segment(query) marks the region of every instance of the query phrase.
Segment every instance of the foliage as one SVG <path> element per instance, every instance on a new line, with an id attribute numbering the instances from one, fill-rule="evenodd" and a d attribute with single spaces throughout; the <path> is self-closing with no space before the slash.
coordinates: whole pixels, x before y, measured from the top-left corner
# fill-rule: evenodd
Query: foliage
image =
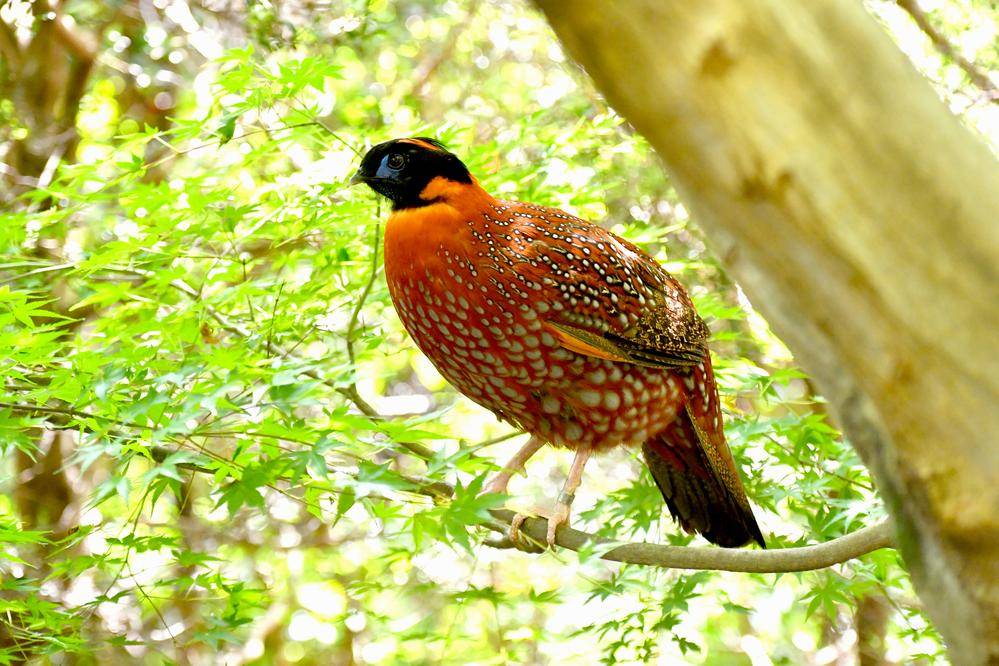
<path id="1" fill-rule="evenodd" d="M 519 4 L 388 2 L 340 3 L 322 15 L 259 4 L 241 18 L 243 45 L 203 7 L 185 5 L 197 30 L 178 31 L 183 18 L 158 13 L 120 48 L 126 30 L 106 32 L 101 48 L 177 76 L 166 118 L 138 120 L 122 95 L 138 75 L 103 64 L 91 73 L 76 121 L 80 142 L 47 182 L 40 177 L 5 211 L 0 228 L 0 370 L 4 378 L 0 415 L 5 494 L 0 502 L 0 663 L 73 654 L 87 661 L 302 662 L 426 663 L 645 662 L 656 658 L 733 665 L 761 653 L 780 663 L 823 662 L 852 649 L 852 612 L 870 594 L 888 599 L 893 609 L 885 643 L 894 659 L 940 658 L 940 642 L 919 609 L 896 553 L 883 550 L 828 570 L 784 576 L 677 572 L 607 564 L 591 553 L 527 554 L 482 546 L 495 497 L 477 497 L 486 474 L 520 442 L 508 428 L 453 392 L 407 339 L 391 307 L 379 267 L 379 202 L 345 185 L 363 146 L 399 135 L 438 134 L 498 194 L 561 207 L 606 224 L 656 254 L 689 288 L 711 325 L 730 438 L 772 548 L 820 542 L 872 523 L 883 515 L 872 482 L 788 353 L 711 255 L 643 140 L 630 132 L 565 59 L 538 15 Z M 666 517 L 652 481 L 630 451 L 596 462 L 578 498 L 577 524 L 614 539 L 692 543 Z M 554 450 L 538 457 L 513 493 L 548 503 L 566 459 Z M 68 7 L 82 17 L 107 11 L 83 0 Z M 229 48 L 203 63 L 204 40 Z"/>

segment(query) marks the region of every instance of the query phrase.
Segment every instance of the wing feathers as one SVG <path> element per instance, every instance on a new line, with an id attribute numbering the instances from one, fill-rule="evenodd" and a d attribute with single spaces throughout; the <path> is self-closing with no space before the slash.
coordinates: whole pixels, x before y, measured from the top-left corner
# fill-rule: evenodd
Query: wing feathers
<path id="1" fill-rule="evenodd" d="M 546 324 L 566 349 L 594 357 L 652 367 L 683 368 L 698 364 L 707 354 L 706 342 L 709 332 L 682 286 L 649 255 L 636 246 L 604 229 L 558 210 L 514 202 L 503 202 L 502 210 L 510 226 L 493 237 L 503 241 L 503 258 L 492 268 L 498 272 L 513 270 L 525 284 L 544 285 L 550 311 Z"/>

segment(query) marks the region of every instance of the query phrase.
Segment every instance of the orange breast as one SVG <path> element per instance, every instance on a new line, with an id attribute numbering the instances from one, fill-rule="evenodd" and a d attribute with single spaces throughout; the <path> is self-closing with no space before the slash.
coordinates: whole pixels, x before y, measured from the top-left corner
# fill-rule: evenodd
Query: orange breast
<path id="1" fill-rule="evenodd" d="M 466 245 L 468 234 L 461 215 L 455 208 L 443 203 L 423 207 L 394 212 L 387 222 L 384 242 L 386 275 L 390 288 L 408 273 L 422 273 L 429 268 L 437 271 L 440 267 L 439 255 L 441 248 L 450 246 L 460 248 Z"/>
<path id="2" fill-rule="evenodd" d="M 394 211 L 388 220 L 385 235 L 385 260 L 386 276 L 391 287 L 394 280 L 396 284 L 406 271 L 416 271 L 421 272 L 427 268 L 440 269 L 440 253 L 445 248 L 463 252 L 470 250 L 472 242 L 471 230 L 468 225 L 468 211 L 480 209 L 490 204 L 494 199 L 474 182 L 470 185 L 452 182 L 439 177 L 432 180 L 421 193 L 421 198 L 431 201 L 441 200 L 423 207 Z"/>

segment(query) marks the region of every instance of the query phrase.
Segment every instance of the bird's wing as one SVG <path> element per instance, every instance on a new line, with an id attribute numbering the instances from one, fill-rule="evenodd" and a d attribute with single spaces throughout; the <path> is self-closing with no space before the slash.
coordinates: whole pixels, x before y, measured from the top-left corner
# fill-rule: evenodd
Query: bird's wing
<path id="1" fill-rule="evenodd" d="M 706 356 L 709 331 L 696 312 L 686 291 L 667 271 L 642 250 L 602 228 L 556 210 L 521 204 L 521 210 L 513 217 L 506 251 L 517 258 L 515 269 L 519 274 L 541 285 L 550 309 L 545 315 L 546 327 L 567 349 L 595 357 L 656 367 L 689 367 L 697 364 Z"/>

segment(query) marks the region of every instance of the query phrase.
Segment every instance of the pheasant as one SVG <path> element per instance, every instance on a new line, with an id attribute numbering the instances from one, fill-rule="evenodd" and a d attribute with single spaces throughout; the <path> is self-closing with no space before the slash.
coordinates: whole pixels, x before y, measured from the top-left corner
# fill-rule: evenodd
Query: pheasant
<path id="1" fill-rule="evenodd" d="M 620 446 L 639 448 L 673 518 L 686 530 L 726 548 L 754 542 L 766 547 L 723 433 L 722 413 L 707 346 L 709 332 L 680 283 L 640 248 L 604 229 L 557 209 L 494 198 L 481 187 L 460 159 L 434 138 L 400 138 L 375 145 L 367 152 L 350 184 L 362 182 L 392 202 L 384 239 L 385 274 L 392 301 L 407 332 L 446 379 L 464 395 L 532 436 L 484 489 L 505 494 L 509 481 L 545 443 L 574 450 L 573 463 L 548 521 L 547 540 L 553 546 L 558 528 L 568 521 L 570 508 L 589 456 Z"/>

